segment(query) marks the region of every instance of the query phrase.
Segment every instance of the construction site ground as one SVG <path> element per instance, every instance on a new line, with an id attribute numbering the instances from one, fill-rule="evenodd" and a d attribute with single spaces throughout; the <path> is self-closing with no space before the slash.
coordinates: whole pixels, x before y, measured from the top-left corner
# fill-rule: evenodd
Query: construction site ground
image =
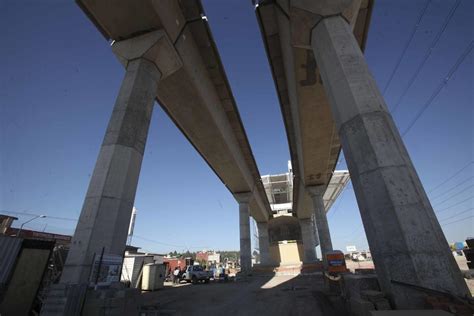
<path id="1" fill-rule="evenodd" d="M 337 316 L 346 315 L 345 307 L 341 298 L 326 291 L 321 273 L 311 275 L 304 275 L 257 276 L 225 282 L 212 282 L 208 284 L 199 284 L 195 285 L 183 283 L 176 285 L 166 281 L 164 288 L 154 292 L 144 292 L 143 297 L 145 307 L 162 315 L 269 315 L 273 316 L 284 315 L 314 315 Z M 373 262 L 369 261 L 359 262 L 347 261 L 347 267 L 352 271 L 358 268 L 373 268 Z M 462 271 L 467 271 L 467 266 L 465 257 L 455 257 Z M 472 293 L 474 294 L 474 279 L 465 279 Z"/>
<path id="2" fill-rule="evenodd" d="M 336 296 L 325 294 L 322 275 L 306 275 L 304 276 L 275 276 L 271 277 L 255 276 L 244 279 L 222 283 L 196 284 L 198 285 L 182 284 L 175 286 L 167 282 L 164 289 L 154 292 L 144 294 L 145 305 L 156 309 L 160 315 L 274 315 L 312 315 L 339 316 L 346 315 L 341 299 Z"/>
<path id="3" fill-rule="evenodd" d="M 464 256 L 456 256 L 454 257 L 460 269 L 463 274 L 469 273 L 473 276 L 472 277 L 471 279 L 465 279 L 467 285 L 472 295 L 474 296 L 474 270 L 469 270 L 472 271 L 468 273 L 469 269 L 467 265 L 466 257 Z M 368 261 L 356 262 L 349 260 L 347 261 L 346 262 L 347 268 L 353 272 L 357 269 L 364 269 L 368 268 L 370 269 L 374 268 L 374 265 L 372 261 Z"/>

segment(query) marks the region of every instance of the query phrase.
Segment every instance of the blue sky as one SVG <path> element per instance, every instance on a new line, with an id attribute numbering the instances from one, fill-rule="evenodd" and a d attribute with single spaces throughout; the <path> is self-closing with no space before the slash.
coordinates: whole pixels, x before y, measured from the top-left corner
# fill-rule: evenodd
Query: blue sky
<path id="1" fill-rule="evenodd" d="M 73 1 L 48 0 L 44 1 L 28 1 L 0 0 L 0 27 L 4 32 L 0 53 L 0 211 L 46 215 L 50 218 L 38 219 L 28 224 L 28 228 L 71 234 L 80 211 L 90 177 L 124 71 L 113 55 L 108 44 Z M 427 1 L 400 1 L 378 0 L 374 9 L 366 50 L 367 60 L 391 110 L 399 103 L 393 114 L 398 127 L 404 132 L 421 110 L 426 108 L 403 138 L 413 162 L 438 214 L 448 241 L 459 241 L 474 233 L 474 188 L 473 142 L 474 134 L 473 93 L 474 89 L 472 44 L 474 2 L 469 0 L 430 1 L 410 44 L 405 46 Z M 153 116 L 135 203 L 138 210 L 134 243 L 152 251 L 214 249 L 238 249 L 238 206 L 231 195 L 161 109 L 156 105 Z M 289 153 L 279 106 L 257 23 L 250 1 L 235 0 L 229 1 L 204 0 L 204 6 L 261 174 L 285 172 Z M 335 247 L 344 249 L 347 244 L 366 249 L 367 244 L 353 190 L 350 185 L 330 211 L 329 221 Z M 32 217 L 18 214 L 18 225 Z M 337 169 L 346 169 L 345 162 L 342 158 Z M 443 25 L 452 10 L 452 15 L 443 31 Z M 451 69 L 457 70 L 447 79 Z M 399 59 L 406 46 L 404 58 Z M 388 86 L 387 81 L 396 70 Z M 457 60 L 463 61 L 455 68 Z"/>

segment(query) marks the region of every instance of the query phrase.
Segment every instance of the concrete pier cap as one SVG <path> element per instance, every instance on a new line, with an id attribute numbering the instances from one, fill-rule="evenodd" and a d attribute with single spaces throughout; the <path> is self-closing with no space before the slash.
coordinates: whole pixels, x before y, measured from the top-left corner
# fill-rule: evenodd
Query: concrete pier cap
<path id="1" fill-rule="evenodd" d="M 130 61 L 142 58 L 148 60 L 156 66 L 162 75 L 161 79 L 164 79 L 176 71 L 183 66 L 181 58 L 164 30 L 157 30 L 135 37 L 121 41 L 114 41 L 112 45 L 112 50 L 115 55 L 123 66 L 127 68 Z"/>
<path id="2" fill-rule="evenodd" d="M 293 46 L 311 50 L 311 31 L 323 18 L 334 16 L 341 16 L 354 28 L 361 5 L 363 0 L 287 0 L 285 1 L 277 1 L 280 7 L 285 13 L 289 17 L 291 37 Z"/>
<path id="3" fill-rule="evenodd" d="M 317 186 L 306 186 L 306 190 L 311 197 L 322 197 L 324 194 L 326 190 L 326 186 L 324 185 L 319 185 Z"/>
<path id="4" fill-rule="evenodd" d="M 252 199 L 254 196 L 253 192 L 241 192 L 239 193 L 234 193 L 233 195 L 236 200 L 239 204 L 249 204 Z"/>

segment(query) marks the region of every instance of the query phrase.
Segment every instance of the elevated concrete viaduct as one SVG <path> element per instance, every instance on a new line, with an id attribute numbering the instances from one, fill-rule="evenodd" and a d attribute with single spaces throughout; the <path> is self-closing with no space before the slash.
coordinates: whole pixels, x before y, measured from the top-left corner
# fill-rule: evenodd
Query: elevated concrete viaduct
<path id="1" fill-rule="evenodd" d="M 88 284 L 94 255 L 103 254 L 120 256 L 124 254 L 128 227 L 133 205 L 154 102 L 155 98 L 174 122 L 239 202 L 239 207 L 242 271 L 247 273 L 251 267 L 249 215 L 262 225 L 268 221 L 271 211 L 249 143 L 246 135 L 228 82 L 201 5 L 199 1 L 151 0 L 141 1 L 119 0 L 111 1 L 77 0 L 79 5 L 107 40 L 111 40 L 113 52 L 126 69 L 125 77 L 122 83 L 91 180 L 61 279 L 61 283 L 74 286 Z M 73 314 L 67 303 L 59 307 L 49 309 L 47 303 L 42 314 Z"/>
<path id="2" fill-rule="evenodd" d="M 305 13 L 305 7 L 290 6 L 289 1 L 261 1 L 257 9 L 257 14 L 276 86 L 286 129 L 292 162 L 294 176 L 293 199 L 293 210 L 299 218 L 304 219 L 314 215 L 318 220 L 317 226 L 321 248 L 323 254 L 332 249 L 326 215 L 322 207 L 322 197 L 335 169 L 341 148 L 339 137 L 314 56 L 313 52 L 310 48 L 310 39 L 309 30 L 316 21 L 317 17 Z M 370 13 L 367 2 L 362 6 L 359 13 L 357 4 L 347 9 L 346 15 L 351 17 L 357 38 L 362 45 L 365 41 Z"/>
<path id="3" fill-rule="evenodd" d="M 243 261 L 247 261 L 245 267 L 250 266 L 250 240 L 248 216 L 252 216 L 258 222 L 266 222 L 271 212 L 254 158 L 221 62 L 201 5 L 199 1 L 107 1 L 79 0 L 78 4 L 106 38 L 113 41 L 112 50 L 126 69 L 126 76 L 114 109 L 103 147 L 118 143 L 126 142 L 125 146 L 135 146 L 130 149 L 133 153 L 127 168 L 109 169 L 110 161 L 123 161 L 122 153 L 114 152 L 109 156 L 100 155 L 87 196 L 97 196 L 98 200 L 93 206 L 85 202 L 62 279 L 66 282 L 82 282 L 87 277 L 79 271 L 88 271 L 92 256 L 105 246 L 105 252 L 119 255 L 123 253 L 127 228 L 139 173 L 153 101 L 155 97 L 174 122 L 239 202 L 241 214 L 245 213 L 246 220 L 241 218 L 241 238 L 244 242 Z M 122 210 L 103 203 L 109 196 L 127 201 Z M 111 194 L 106 193 L 109 179 L 111 186 L 115 185 L 115 178 L 124 178 L 121 188 Z M 110 227 L 106 224 L 115 212 L 118 220 Z M 119 133 L 115 140 L 108 140 L 108 134 Z M 146 64 L 146 70 L 139 72 L 134 69 Z M 136 134 L 135 144 L 129 143 L 129 138 Z M 146 118 L 137 114 L 146 108 Z M 143 97 L 142 90 L 145 85 L 147 99 Z M 132 157 L 138 150 L 140 157 Z M 133 82 L 131 88 L 127 85 L 129 81 Z M 105 233 L 105 228 L 113 230 Z M 102 183 L 95 185 L 96 180 Z"/>
<path id="4" fill-rule="evenodd" d="M 423 293 L 393 282 L 399 281 L 460 296 L 470 295 L 453 257 L 400 136 L 365 61 L 362 51 L 367 36 L 372 0 L 263 0 L 258 5 L 257 14 L 276 86 L 287 133 L 293 167 L 292 199 L 291 214 L 299 219 L 306 263 L 316 260 L 314 249 L 319 240 L 323 255 L 333 248 L 326 216 L 328 207 L 323 197 L 333 176 L 341 147 L 344 151 L 363 221 L 381 286 L 397 308 L 423 308 L 424 302 Z M 158 102 L 229 190 L 239 204 L 241 267 L 244 274 L 251 270 L 250 215 L 257 221 L 263 261 L 269 261 L 268 222 L 273 213 L 202 7 L 199 0 L 76 0 L 78 4 L 107 40 L 111 41 L 112 51 L 126 70 L 97 160 L 58 289 L 65 297 L 45 302 L 42 315 L 76 315 L 89 281 L 94 257 L 99 254 L 123 256 L 129 222 L 134 201 L 154 103 Z"/>
<path id="5" fill-rule="evenodd" d="M 383 98 L 366 64 L 362 51 L 366 39 L 373 0 L 263 0 L 258 3 L 256 11 L 277 91 L 286 128 L 295 177 L 294 190 L 294 209 L 300 219 L 308 218 L 312 209 L 316 218 L 322 253 L 332 249 L 329 231 L 321 197 L 334 169 L 342 145 L 370 247 L 381 286 L 397 308 L 424 308 L 423 293 L 394 283 L 400 281 L 431 289 L 445 291 L 461 296 L 470 295 L 438 222 Z"/>

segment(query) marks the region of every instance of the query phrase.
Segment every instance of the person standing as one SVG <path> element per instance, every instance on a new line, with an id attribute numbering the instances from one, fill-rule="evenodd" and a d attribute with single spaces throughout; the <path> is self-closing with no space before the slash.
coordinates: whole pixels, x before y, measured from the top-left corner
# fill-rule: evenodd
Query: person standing
<path id="1" fill-rule="evenodd" d="M 174 271 L 173 272 L 173 284 L 179 284 L 179 274 L 180 270 L 179 267 L 175 267 Z"/>

